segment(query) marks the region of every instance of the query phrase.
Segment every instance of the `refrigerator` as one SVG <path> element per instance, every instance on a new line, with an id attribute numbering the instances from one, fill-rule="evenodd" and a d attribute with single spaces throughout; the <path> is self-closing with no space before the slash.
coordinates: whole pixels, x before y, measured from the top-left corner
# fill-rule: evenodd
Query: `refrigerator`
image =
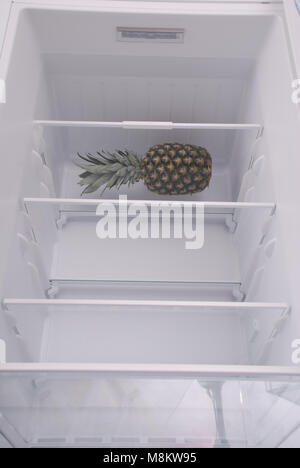
<path id="1" fill-rule="evenodd" d="M 295 1 L 208 1 L 2 0 L 0 10 L 0 139 L 1 180 L 0 187 L 0 448 L 154 448 L 300 448 L 300 161 L 300 15 Z M 82 195 L 79 181 L 78 155 L 129 149 L 142 157 L 151 146 L 168 143 L 205 146 L 211 155 L 213 167 L 210 188 L 192 195 L 165 196 L 150 192 L 141 180 L 133 186 Z M 144 218 L 152 207 L 169 208 L 171 229 L 175 227 L 177 207 L 186 209 L 186 221 L 192 231 L 197 208 L 201 219 L 199 246 L 186 247 L 186 239 L 173 236 L 146 236 Z M 140 231 L 135 224 L 135 235 L 98 236 L 99 206 L 105 206 L 118 227 L 126 210 L 126 225 L 135 222 L 133 214 L 139 214 Z"/>

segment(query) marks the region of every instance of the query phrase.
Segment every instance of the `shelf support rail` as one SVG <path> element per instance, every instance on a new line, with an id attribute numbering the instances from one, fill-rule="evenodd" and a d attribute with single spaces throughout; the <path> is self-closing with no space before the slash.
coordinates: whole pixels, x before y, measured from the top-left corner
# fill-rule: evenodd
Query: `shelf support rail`
<path id="1" fill-rule="evenodd" d="M 257 138 L 259 138 L 263 131 L 263 125 L 256 123 L 247 123 L 243 124 L 231 123 L 181 123 L 153 121 L 114 121 L 116 122 L 108 121 L 82 121 L 48 120 L 36 120 L 32 123 L 36 126 L 49 127 L 62 127 L 85 128 L 117 128 L 131 130 L 175 130 L 179 129 L 196 130 L 255 130 L 257 133 Z"/>

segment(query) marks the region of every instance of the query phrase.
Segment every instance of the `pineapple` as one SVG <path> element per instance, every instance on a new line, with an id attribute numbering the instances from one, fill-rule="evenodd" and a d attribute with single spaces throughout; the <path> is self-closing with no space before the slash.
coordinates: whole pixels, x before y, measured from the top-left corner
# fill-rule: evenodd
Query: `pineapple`
<path id="1" fill-rule="evenodd" d="M 150 148 L 143 159 L 135 153 L 127 150 L 118 150 L 114 153 L 104 152 L 98 152 L 96 157 L 90 154 L 84 156 L 77 154 L 80 158 L 90 164 L 76 164 L 85 171 L 80 175 L 81 181 L 78 183 L 82 186 L 86 186 L 82 194 L 87 194 L 97 191 L 101 186 L 105 189 L 119 188 L 124 184 L 131 185 L 143 180 L 149 190 L 160 195 L 184 195 L 204 191 L 209 185 L 212 174 L 212 158 L 206 149 L 199 146 L 175 143 L 157 144 Z"/>

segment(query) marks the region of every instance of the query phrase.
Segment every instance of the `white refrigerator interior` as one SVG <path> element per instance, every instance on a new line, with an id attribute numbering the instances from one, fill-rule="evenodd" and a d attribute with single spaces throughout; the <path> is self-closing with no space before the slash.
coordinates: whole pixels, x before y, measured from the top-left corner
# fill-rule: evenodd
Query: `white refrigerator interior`
<path id="1" fill-rule="evenodd" d="M 136 2 L 74 1 L 54 2 L 48 1 L 5 2 L 8 18 L 0 23 L 4 38 L 0 61 L 0 146 L 1 168 L 0 199 L 0 447 L 274 447 L 300 447 L 300 368 L 295 361 L 300 338 L 300 265 L 299 178 L 300 120 L 299 105 L 291 100 L 297 72 L 295 23 L 300 24 L 294 2 Z M 77 154 L 129 148 L 142 155 L 154 144 L 177 141 L 206 147 L 213 158 L 213 176 L 209 189 L 195 195 L 172 197 L 172 202 L 204 204 L 204 246 L 199 250 L 187 250 L 182 239 L 101 239 L 96 236 L 98 193 L 81 197 Z M 138 203 L 171 202 L 169 198 L 151 193 L 141 181 L 132 188 L 122 188 L 119 193 Z M 119 192 L 112 189 L 101 195 L 117 208 Z"/>

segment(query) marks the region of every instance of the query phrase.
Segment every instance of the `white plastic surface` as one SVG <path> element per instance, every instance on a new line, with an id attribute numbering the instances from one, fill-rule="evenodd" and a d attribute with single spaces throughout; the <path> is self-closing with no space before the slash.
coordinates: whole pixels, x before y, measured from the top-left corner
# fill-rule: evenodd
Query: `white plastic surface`
<path id="1" fill-rule="evenodd" d="M 10 10 L 12 2 L 12 0 L 1 0 L 0 9 L 0 58 L 1 56 L 2 50 L 5 37 Z"/>
<path id="2" fill-rule="evenodd" d="M 292 50 L 293 52 L 293 57 L 295 61 L 296 73 L 295 80 L 296 78 L 300 79 L 300 9 L 298 0 L 283 0 L 288 28 L 290 36 Z"/>
<path id="3" fill-rule="evenodd" d="M 6 345 L 5 341 L 0 339 L 0 364 L 5 364 L 6 362 Z"/>
<path id="4" fill-rule="evenodd" d="M 12 2 L 12 0 L 2 0 L 0 6 L 0 61 L 1 59 L 2 51 L 4 44 L 7 28 Z M 0 75 L 0 105 L 6 103 L 6 84 L 5 77 L 4 77 Z"/>
<path id="5" fill-rule="evenodd" d="M 45 378 L 45 372 L 60 372 L 64 380 L 69 372 L 122 374 L 202 377 L 208 375 L 216 379 L 258 375 L 262 379 L 279 374 L 284 377 L 299 374 L 298 368 L 290 368 L 292 339 L 300 328 L 297 313 L 299 301 L 299 116 L 297 107 L 291 101 L 291 83 L 293 75 L 279 4 L 232 3 L 101 2 L 77 2 L 63 2 L 40 1 L 41 8 L 31 8 L 24 14 L 25 1 L 15 3 L 0 64 L 0 78 L 6 81 L 6 104 L 0 107 L 0 152 L 4 162 L 3 172 L 15 177 L 3 177 L 0 189 L 1 240 L 0 245 L 0 297 L 24 297 L 15 308 L 0 315 L 0 327 L 7 346 L 7 363 L 0 366 L 2 401 L 6 404 L 8 421 L 15 424 L 20 434 L 30 435 L 32 445 L 51 444 L 59 434 L 68 434 L 62 445 L 75 444 L 96 434 L 78 420 L 78 407 L 87 415 L 90 402 L 106 408 L 105 390 L 101 394 L 82 377 L 74 390 L 71 413 L 56 420 L 69 385 L 56 386 L 52 377 Z M 78 170 L 74 164 L 76 152 L 129 146 L 143 154 L 151 144 L 164 139 L 192 141 L 208 147 L 214 157 L 214 174 L 211 188 L 193 199 L 219 202 L 230 201 L 276 204 L 276 218 L 273 224 L 259 213 L 241 217 L 240 204 L 234 215 L 238 225 L 208 221 L 206 227 L 207 240 L 202 251 L 188 255 L 177 242 L 159 243 L 97 241 L 94 222 L 75 214 L 64 225 L 56 207 L 36 210 L 37 224 L 28 226 L 21 201 L 26 197 L 79 197 Z M 130 301 L 125 311 L 108 302 L 100 312 L 75 301 L 57 306 L 32 304 L 32 298 L 41 298 L 41 286 L 36 279 L 39 261 L 21 257 L 22 246 L 16 244 L 16 233 L 38 236 L 39 252 L 30 255 L 45 261 L 44 286 L 48 279 L 114 281 L 118 280 L 176 282 L 207 282 L 247 286 L 246 299 L 254 302 L 284 305 L 284 310 L 246 310 L 248 302 L 238 303 L 220 314 L 220 296 L 211 290 L 216 309 L 199 313 L 183 310 L 177 297 L 172 303 L 173 311 L 161 310 L 161 303 L 155 303 L 155 310 L 137 310 Z M 259 407 L 260 435 L 257 445 L 281 445 L 290 437 L 297 413 L 281 399 L 274 416 L 265 418 L 264 408 L 273 408 L 278 399 L 263 386 L 262 400 L 257 401 L 259 387 L 252 385 L 253 400 Z M 115 42 L 116 27 L 139 26 L 147 27 L 171 25 L 188 31 L 184 44 L 137 44 Z M 34 127 L 33 122 L 48 121 L 84 122 L 84 127 Z M 185 128 L 144 129 L 145 121 L 182 123 Z M 123 434 L 104 423 L 121 416 L 118 409 L 106 419 L 96 418 L 106 429 L 107 437 Z M 265 131 L 257 141 L 257 130 L 226 129 L 227 125 L 246 125 L 255 121 Z M 90 122 L 132 122 L 122 128 L 87 128 Z M 151 196 L 141 183 L 131 193 L 138 201 Z M 183 438 L 189 434 L 180 417 L 171 427 Z M 5 373 L 23 373 L 31 384 L 11 381 Z M 292 313 L 281 330 L 281 315 L 290 304 Z M 247 363 L 273 364 L 277 367 L 247 367 Z M 185 401 L 194 414 L 195 396 Z M 285 423 L 275 432 L 271 422 L 281 420 Z M 32 405 L 42 410 L 30 418 Z M 149 433 L 162 434 L 154 430 L 149 416 Z M 214 129 L 203 128 L 207 122 L 213 122 Z M 157 299 L 153 287 L 149 301 Z M 202 128 L 188 128 L 190 124 L 201 124 Z M 202 433 L 191 431 L 200 441 Z M 72 429 L 65 431 L 64 420 Z M 230 410 L 231 400 L 223 402 Z M 123 401 L 130 405 L 130 394 Z M 116 199 L 116 192 L 107 196 Z M 83 33 L 78 35 L 78 23 Z M 237 427 L 237 419 L 230 420 Z"/>

